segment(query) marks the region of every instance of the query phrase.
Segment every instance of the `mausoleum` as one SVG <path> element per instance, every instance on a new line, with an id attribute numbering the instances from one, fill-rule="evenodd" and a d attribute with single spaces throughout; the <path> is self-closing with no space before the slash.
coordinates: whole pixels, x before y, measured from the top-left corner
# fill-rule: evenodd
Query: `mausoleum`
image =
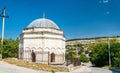
<path id="1" fill-rule="evenodd" d="M 28 27 L 23 29 L 21 35 L 20 33 L 19 50 L 19 59 L 23 60 L 28 61 L 39 63 L 52 64 L 64 64 L 65 62 L 65 37 L 62 30 L 61 31 L 59 27 L 58 27 L 56 23 L 49 19 L 43 18 L 39 18 L 41 19 L 37 19 L 31 22 L 28 26 Z"/>

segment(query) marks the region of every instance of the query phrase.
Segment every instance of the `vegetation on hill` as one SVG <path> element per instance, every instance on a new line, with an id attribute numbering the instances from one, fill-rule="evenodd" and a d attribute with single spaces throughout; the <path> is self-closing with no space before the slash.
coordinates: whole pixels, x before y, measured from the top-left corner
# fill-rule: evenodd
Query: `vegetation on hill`
<path id="1" fill-rule="evenodd" d="M 80 57 L 80 61 L 83 62 L 89 62 L 90 61 L 88 57 L 87 58 L 85 54 L 81 54 Z"/>
<path id="2" fill-rule="evenodd" d="M 84 48 L 85 45 L 79 44 L 75 44 L 73 45 L 67 45 L 66 48 L 66 60 L 69 60 L 72 64 L 75 57 L 76 58 L 80 57 L 80 60 L 78 61 L 83 62 L 89 62 L 89 58 L 85 55 L 88 54 L 88 50 L 89 52 L 88 48 L 86 51 Z"/>
<path id="3" fill-rule="evenodd" d="M 98 67 L 109 66 L 109 53 L 108 44 L 108 40 L 107 37 L 105 41 L 98 40 L 98 42 L 93 44 L 80 44 L 76 43 L 78 44 L 68 45 L 66 46 L 67 50 L 68 53 L 66 54 L 70 56 L 66 57 L 66 59 L 72 60 L 74 57 L 79 56 L 80 56 L 80 61 L 83 62 L 88 62 L 89 60 L 86 56 L 85 54 L 87 54 L 87 53 L 91 55 L 89 55 L 90 57 L 90 61 L 94 64 L 93 65 L 97 66 Z M 115 38 L 111 38 L 109 39 L 110 45 L 110 51 L 111 65 L 113 67 L 119 67 L 120 69 L 120 42 Z M 85 47 L 87 47 L 87 50 L 85 50 Z"/>

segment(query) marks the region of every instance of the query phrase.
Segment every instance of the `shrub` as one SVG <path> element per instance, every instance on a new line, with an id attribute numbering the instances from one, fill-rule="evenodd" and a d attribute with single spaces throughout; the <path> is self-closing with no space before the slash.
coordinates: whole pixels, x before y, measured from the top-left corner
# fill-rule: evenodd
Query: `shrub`
<path id="1" fill-rule="evenodd" d="M 87 58 L 85 54 L 81 54 L 80 57 L 80 61 L 83 62 L 89 62 L 89 58 L 88 57 Z"/>

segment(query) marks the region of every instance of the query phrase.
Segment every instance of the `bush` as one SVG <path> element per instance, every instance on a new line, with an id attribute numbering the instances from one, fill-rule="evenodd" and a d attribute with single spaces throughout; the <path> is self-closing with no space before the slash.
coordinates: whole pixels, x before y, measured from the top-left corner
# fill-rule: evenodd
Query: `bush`
<path id="1" fill-rule="evenodd" d="M 89 62 L 89 58 L 88 57 L 87 58 L 85 54 L 81 54 L 80 57 L 80 61 L 83 62 Z"/>
<path id="2" fill-rule="evenodd" d="M 92 45 L 91 49 L 92 47 L 92 52 L 90 54 L 90 59 L 92 63 L 93 64 L 98 67 L 108 66 L 109 64 L 109 58 L 108 47 L 108 43 L 104 42 L 99 42 L 101 43 L 98 43 L 94 45 Z M 111 63 L 112 67 L 119 67 L 120 69 L 120 42 L 117 41 L 119 40 L 111 39 L 110 42 L 110 51 Z"/>

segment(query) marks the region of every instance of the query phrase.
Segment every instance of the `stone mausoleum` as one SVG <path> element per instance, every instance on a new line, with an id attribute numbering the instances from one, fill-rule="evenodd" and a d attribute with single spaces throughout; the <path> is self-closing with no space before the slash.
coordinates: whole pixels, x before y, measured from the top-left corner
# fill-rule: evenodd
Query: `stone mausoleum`
<path id="1" fill-rule="evenodd" d="M 64 64 L 65 62 L 65 37 L 62 30 L 60 30 L 58 26 L 54 22 L 49 19 L 43 18 L 39 18 L 41 19 L 37 19 L 31 22 L 28 26 L 28 27 L 23 29 L 21 35 L 20 33 L 19 50 L 19 59 L 23 60 L 28 61 L 39 63 L 52 64 Z"/>

